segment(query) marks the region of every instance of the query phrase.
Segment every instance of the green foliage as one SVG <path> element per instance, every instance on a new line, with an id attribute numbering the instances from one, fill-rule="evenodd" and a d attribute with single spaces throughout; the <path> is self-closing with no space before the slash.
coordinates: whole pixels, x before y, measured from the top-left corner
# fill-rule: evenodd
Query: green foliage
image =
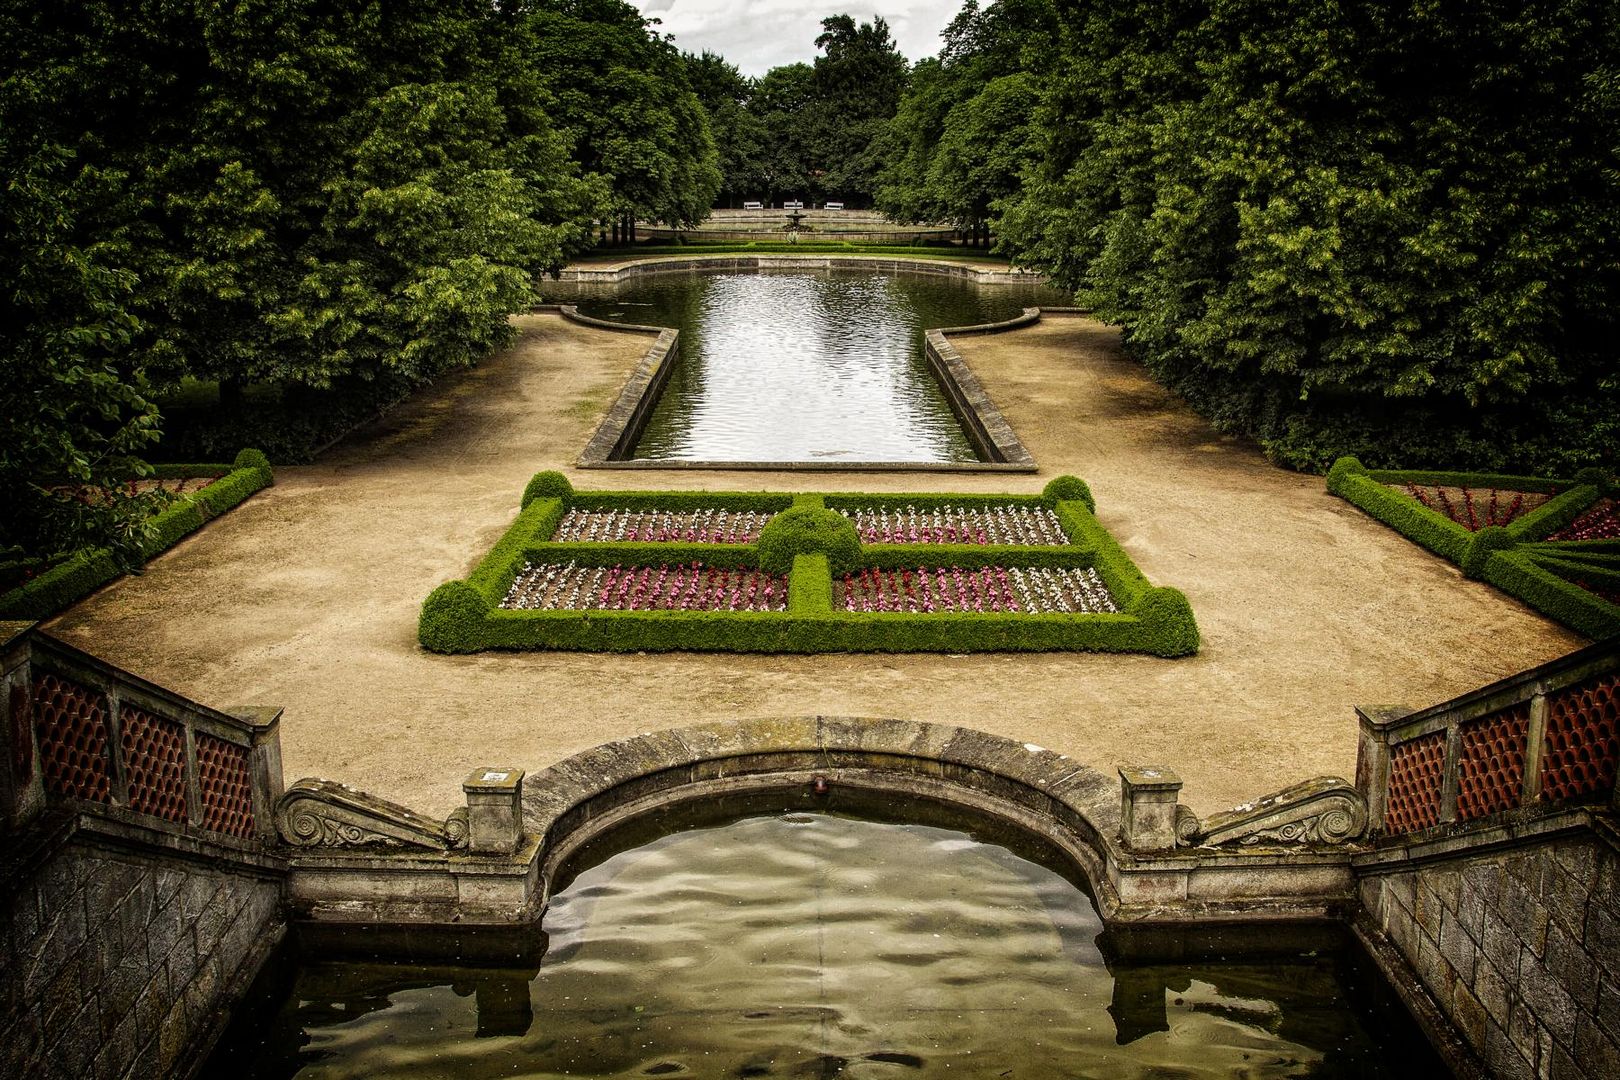
<path id="1" fill-rule="evenodd" d="M 1056 31 L 1050 0 L 1002 0 L 981 10 L 975 0 L 969 0 L 943 35 L 945 46 L 939 58 L 919 62 L 885 137 L 886 154 L 876 204 L 899 221 L 950 222 L 967 231 L 988 221 L 996 204 L 1020 192 L 1023 173 L 1034 166 L 1040 148 L 1033 119 L 1040 102 L 1042 51 L 1038 44 Z"/>
<path id="2" fill-rule="evenodd" d="M 824 18 L 816 46 L 821 52 L 812 65 L 799 63 L 775 68 L 755 82 L 747 104 L 763 130 L 764 147 L 755 179 L 757 190 L 770 200 L 794 196 L 811 200 L 834 198 L 856 205 L 868 205 L 875 195 L 886 148 L 883 138 L 909 76 L 906 61 L 897 50 L 884 18 L 858 24 L 850 15 L 842 14 Z"/>
<path id="3" fill-rule="evenodd" d="M 1291 5 L 1087 0 L 1060 7 L 1051 67 L 1034 121 L 1036 154 L 1019 194 L 1003 202 L 1002 245 L 1022 263 L 1043 269 L 1124 331 L 1130 349 L 1221 428 L 1255 435 L 1277 462 L 1317 470 L 1348 453 L 1371 465 L 1442 465 L 1565 474 L 1620 450 L 1620 384 L 1612 360 L 1620 261 L 1610 239 L 1620 228 L 1620 96 L 1614 92 L 1613 58 L 1620 47 L 1620 7 L 1594 0 L 1395 7 L 1367 2 Z"/>
<path id="4" fill-rule="evenodd" d="M 553 498 L 567 500 L 574 494 L 574 487 L 563 473 L 552 470 L 537 472 L 527 484 L 521 499 L 521 507 L 526 508 L 537 498 Z"/>
<path id="5" fill-rule="evenodd" d="M 793 568 L 795 558 L 800 555 L 819 554 L 825 556 L 833 575 L 841 576 L 859 565 L 861 558 L 861 543 L 853 523 L 847 518 L 831 510 L 794 507 L 776 514 L 764 527 L 757 542 L 759 567 L 769 574 L 786 574 Z"/>
<path id="6" fill-rule="evenodd" d="M 43 619 L 63 609 L 116 578 L 127 569 L 150 560 L 211 519 L 232 508 L 274 481 L 269 463 L 260 451 L 245 449 L 234 466 L 200 465 L 158 467 L 157 474 L 172 478 L 225 474 L 211 483 L 172 502 L 143 521 L 139 532 L 140 546 L 131 559 L 122 560 L 107 548 L 88 547 L 75 551 L 20 586 L 0 595 L 0 618 Z M 161 505 L 155 495 L 147 504 Z"/>
<path id="7" fill-rule="evenodd" d="M 1095 500 L 1087 484 L 1079 478 L 1071 475 L 1065 475 L 1054 478 L 1043 488 L 1043 498 L 1054 504 L 1063 501 L 1078 501 L 1084 504 L 1088 511 L 1095 512 Z"/>
<path id="8" fill-rule="evenodd" d="M 1591 569 L 1562 565 L 1558 560 L 1543 558 L 1526 548 L 1496 552 L 1486 561 L 1482 575 L 1484 580 L 1521 600 L 1545 615 L 1594 640 L 1602 640 L 1620 634 L 1620 607 L 1606 601 L 1571 581 L 1569 577 L 1606 582 L 1612 589 L 1620 584 L 1620 580 Z"/>
<path id="9" fill-rule="evenodd" d="M 1605 487 L 1591 483 L 1570 483 L 1553 479 L 1483 474 L 1395 471 L 1367 472 L 1354 458 L 1339 458 L 1328 474 L 1328 489 L 1427 549 L 1457 564 L 1467 577 L 1485 580 L 1578 632 L 1597 639 L 1620 633 L 1620 609 L 1574 581 L 1605 584 L 1610 580 L 1607 560 L 1620 561 L 1620 545 L 1612 541 L 1548 542 L 1544 539 L 1574 521 L 1604 497 Z M 1549 501 L 1506 526 L 1488 526 L 1473 532 L 1389 485 L 1404 484 L 1557 492 Z M 1601 479 L 1601 475 L 1587 472 L 1582 480 Z"/>
<path id="10" fill-rule="evenodd" d="M 1018 651 L 1079 650 L 1140 652 L 1167 657 L 1189 655 L 1198 649 L 1198 629 L 1184 596 L 1174 589 L 1152 588 L 1081 500 L 1057 501 L 1055 509 L 1075 543 L 1061 547 L 970 547 L 954 545 L 874 545 L 862 551 L 847 520 L 826 508 L 900 501 L 920 506 L 932 498 L 944 505 L 1040 505 L 1038 500 L 1015 496 L 820 494 L 661 492 L 577 492 L 565 498 L 535 498 L 468 579 L 439 586 L 423 605 L 418 632 L 423 647 L 440 652 L 470 652 L 488 649 L 560 649 L 615 652 L 671 650 L 806 653 L 841 651 Z M 1055 615 L 980 613 L 851 613 L 832 609 L 834 578 L 866 566 L 987 566 L 986 560 L 1050 566 L 1095 566 L 1124 611 L 1120 614 Z M 508 610 L 498 607 L 524 561 L 631 567 L 697 561 L 725 568 L 757 568 L 789 574 L 788 609 L 782 612 Z M 566 509 L 720 506 L 780 510 L 771 524 L 787 519 L 788 528 L 774 533 L 777 552 L 763 534 L 758 545 L 547 542 Z M 801 541 L 812 549 L 785 556 L 782 551 Z"/>
<path id="11" fill-rule="evenodd" d="M 478 651 L 486 647 L 483 643 L 482 623 L 490 603 L 480 591 L 466 581 L 449 581 L 437 587 L 424 603 L 419 617 L 418 636 L 422 645 L 431 651 L 443 653 L 462 653 Z"/>
<path id="12" fill-rule="evenodd" d="M 533 0 L 523 5 L 512 30 L 512 44 L 522 68 L 539 79 L 549 100 L 548 113 L 573 142 L 573 152 L 586 174 L 600 178 L 603 188 L 597 206 L 601 216 L 630 214 L 679 226 L 692 226 L 706 217 L 722 182 L 709 116 L 688 81 L 688 67 L 672 44 L 656 32 L 633 6 L 620 0 Z"/>

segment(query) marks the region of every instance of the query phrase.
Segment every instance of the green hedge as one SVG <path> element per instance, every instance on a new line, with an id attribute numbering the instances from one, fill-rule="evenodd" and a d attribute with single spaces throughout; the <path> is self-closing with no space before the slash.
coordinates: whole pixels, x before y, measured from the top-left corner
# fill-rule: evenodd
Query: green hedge
<path id="1" fill-rule="evenodd" d="M 1599 559 L 1620 548 L 1614 541 L 1556 543 L 1544 539 L 1577 519 L 1613 489 L 1613 478 L 1588 471 L 1570 480 L 1483 473 L 1367 470 L 1355 458 L 1339 458 L 1327 476 L 1327 488 L 1419 544 L 1457 564 L 1468 577 L 1484 580 L 1579 633 L 1599 640 L 1620 633 L 1620 609 L 1569 580 L 1582 575 L 1593 581 L 1606 580 L 1602 568 L 1570 559 L 1580 552 L 1592 552 Z M 1506 526 L 1488 526 L 1473 532 L 1388 485 L 1406 483 L 1428 486 L 1487 488 L 1553 494 L 1546 503 Z"/>
<path id="2" fill-rule="evenodd" d="M 184 496 L 152 517 L 148 523 L 149 532 L 141 551 L 142 562 L 150 560 L 211 519 L 241 503 L 253 493 L 273 483 L 273 472 L 268 460 L 258 450 L 243 450 L 232 464 L 154 465 L 153 476 L 160 479 L 176 479 L 224 474 L 212 483 Z M 53 615 L 121 575 L 122 569 L 105 549 L 77 552 L 25 584 L 0 595 L 0 618 L 37 620 Z"/>
<path id="3" fill-rule="evenodd" d="M 556 474 L 540 474 L 525 493 L 526 502 L 515 523 L 465 581 L 447 582 L 426 598 L 419 621 L 419 641 L 430 650 L 455 654 L 488 649 L 618 651 L 674 650 L 807 653 L 842 651 L 1031 651 L 1076 650 L 1138 652 L 1170 657 L 1196 653 L 1200 638 L 1189 603 L 1178 590 L 1152 587 L 1093 515 L 1089 488 L 1076 478 L 1059 478 L 1041 496 L 806 494 L 757 493 L 739 497 L 683 492 L 575 492 Z M 498 606 L 525 561 L 634 566 L 699 561 L 709 565 L 790 573 L 786 612 L 506 610 Z M 861 568 L 978 567 L 994 564 L 1095 568 L 1123 610 L 1119 614 L 935 613 L 855 613 L 833 610 L 834 578 Z M 909 504 L 919 506 L 1049 505 L 1062 521 L 1072 543 L 1060 546 L 964 545 L 861 545 L 851 522 L 828 509 Z M 780 511 L 754 545 L 663 543 L 551 543 L 548 538 L 568 509 L 699 508 L 747 497 L 752 508 Z"/>

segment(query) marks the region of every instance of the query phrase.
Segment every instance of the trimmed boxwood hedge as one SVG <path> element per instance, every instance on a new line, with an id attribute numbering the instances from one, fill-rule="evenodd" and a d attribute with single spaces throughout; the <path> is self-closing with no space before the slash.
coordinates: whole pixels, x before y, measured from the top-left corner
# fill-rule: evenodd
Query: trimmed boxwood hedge
<path id="1" fill-rule="evenodd" d="M 153 476 L 159 479 L 178 479 L 214 475 L 220 478 L 200 490 L 183 496 L 151 519 L 149 536 L 142 546 L 141 561 L 150 560 L 211 519 L 241 503 L 253 493 L 273 483 L 273 472 L 267 457 L 257 450 L 245 449 L 230 464 L 154 465 Z M 79 551 L 26 583 L 0 596 L 0 619 L 43 619 L 65 608 L 121 575 L 123 571 L 105 548 Z"/>
<path id="2" fill-rule="evenodd" d="M 559 473 L 542 473 L 527 487 L 519 518 L 466 579 L 442 584 L 423 603 L 418 640 L 432 652 L 461 653 L 488 649 L 618 651 L 672 650 L 807 653 L 846 651 L 1119 651 L 1174 657 L 1196 653 L 1200 638 L 1190 606 L 1178 589 L 1153 588 L 1094 516 L 1090 490 L 1075 477 L 1058 478 L 1038 497 L 958 494 L 709 494 L 697 492 L 576 492 Z M 789 574 L 788 606 L 785 612 L 507 610 L 499 606 L 525 562 L 572 562 L 582 565 L 651 565 L 695 561 L 726 568 L 756 568 Z M 1095 568 L 1123 611 L 1115 614 L 942 613 L 852 613 L 833 609 L 834 577 L 863 568 L 978 567 L 996 564 Z M 852 525 L 835 510 L 884 503 L 922 507 L 1045 506 L 1056 512 L 1071 540 L 1065 545 L 862 545 Z M 568 509 L 696 509 L 704 506 L 777 512 L 756 544 L 550 542 L 549 538 Z"/>
<path id="3" fill-rule="evenodd" d="M 1609 555 L 1620 556 L 1620 541 L 1552 542 L 1545 539 L 1577 519 L 1600 499 L 1616 495 L 1615 479 L 1597 470 L 1586 470 L 1572 480 L 1475 473 L 1367 470 L 1353 457 L 1339 458 L 1327 476 L 1327 488 L 1424 547 L 1457 564 L 1468 577 L 1486 581 L 1581 634 L 1598 640 L 1620 634 L 1620 608 L 1575 583 L 1578 578 L 1601 584 L 1609 580 L 1603 565 Z M 1546 503 L 1505 526 L 1488 526 L 1473 532 L 1388 485 L 1407 484 L 1442 487 L 1492 488 L 1552 494 Z"/>

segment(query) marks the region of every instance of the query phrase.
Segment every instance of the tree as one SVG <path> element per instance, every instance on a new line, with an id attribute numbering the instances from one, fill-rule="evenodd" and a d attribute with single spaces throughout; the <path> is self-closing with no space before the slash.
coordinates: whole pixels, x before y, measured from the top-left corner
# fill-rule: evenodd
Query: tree
<path id="1" fill-rule="evenodd" d="M 677 226 L 693 226 L 706 217 L 723 182 L 707 114 L 690 87 L 681 55 L 668 41 L 656 35 L 635 8 L 621 0 L 534 0 L 524 4 L 520 40 L 526 64 L 541 76 L 551 99 L 551 115 L 573 141 L 573 154 L 586 173 L 601 176 L 609 187 L 606 215 L 662 221 Z"/>
<path id="2" fill-rule="evenodd" d="M 1368 2 L 1288 7 L 1231 0 L 1219 3 L 1086 3 L 1064 8 L 1057 64 L 1037 116 L 1039 160 L 1002 222 L 1005 245 L 1024 262 L 1044 268 L 1125 329 L 1126 339 L 1152 370 L 1224 427 L 1255 434 L 1279 462 L 1320 469 L 1342 452 L 1389 464 L 1499 467 L 1563 473 L 1613 457 L 1620 439 L 1620 385 L 1612 361 L 1620 264 L 1610 239 L 1620 224 L 1619 115 L 1609 82 L 1620 37 L 1620 11 L 1594 0 L 1393 9 Z"/>
<path id="3" fill-rule="evenodd" d="M 740 200 L 765 191 L 770 186 L 764 163 L 767 129 L 764 121 L 748 108 L 751 95 L 750 81 L 720 56 L 706 50 L 700 55 L 683 54 L 688 80 L 707 117 L 717 154 L 717 164 L 721 175 L 720 200 L 734 204 Z"/>

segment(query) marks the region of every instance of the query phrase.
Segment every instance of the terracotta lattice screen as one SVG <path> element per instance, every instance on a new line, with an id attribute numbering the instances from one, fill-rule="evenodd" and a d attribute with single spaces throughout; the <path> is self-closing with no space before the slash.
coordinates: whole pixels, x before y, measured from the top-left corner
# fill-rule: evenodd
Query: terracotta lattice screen
<path id="1" fill-rule="evenodd" d="M 185 734 L 182 725 L 125 704 L 120 710 L 120 731 L 129 807 L 135 811 L 182 823 L 188 820 L 185 769 Z"/>
<path id="2" fill-rule="evenodd" d="M 1389 833 L 1402 833 L 1434 826 L 1439 823 L 1446 751 L 1445 732 L 1433 732 L 1396 745 L 1391 750 L 1387 808 L 1384 826 Z"/>
<path id="3" fill-rule="evenodd" d="M 111 802 L 111 791 L 106 701 L 104 696 L 73 681 L 50 673 L 40 673 L 34 680 L 33 710 L 40 755 L 41 775 L 47 791 L 54 794 L 103 803 Z"/>
<path id="4" fill-rule="evenodd" d="M 1460 730 L 1461 742 L 1458 783 L 1457 820 L 1466 821 L 1519 806 L 1522 797 L 1527 740 L 1530 724 L 1529 702 L 1522 702 L 1463 725 Z"/>
<path id="5" fill-rule="evenodd" d="M 254 831 L 251 776 L 247 748 L 199 732 L 196 737 L 197 776 L 202 826 L 206 829 L 244 838 L 252 838 Z"/>
<path id="6" fill-rule="evenodd" d="M 1614 789 L 1620 757 L 1620 675 L 1610 673 L 1553 693 L 1548 698 L 1547 731 L 1541 771 L 1541 792 L 1543 800 L 1550 802 L 1579 798 Z"/>

